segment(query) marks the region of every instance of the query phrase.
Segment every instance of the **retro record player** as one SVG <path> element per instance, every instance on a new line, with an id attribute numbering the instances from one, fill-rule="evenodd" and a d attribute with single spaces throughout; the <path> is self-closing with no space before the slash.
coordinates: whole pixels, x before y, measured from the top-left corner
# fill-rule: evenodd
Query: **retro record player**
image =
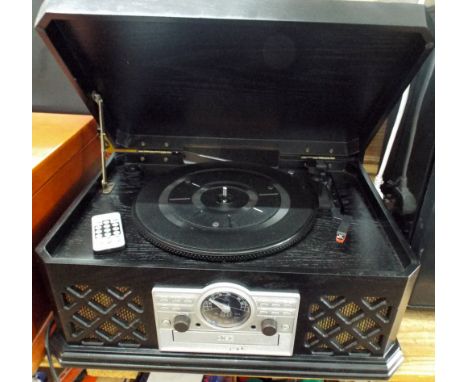
<path id="1" fill-rule="evenodd" d="M 388 378 L 403 360 L 396 335 L 417 274 L 418 263 L 393 223 L 362 167 L 363 152 L 377 128 L 433 47 L 424 8 L 418 5 L 300 0 L 236 1 L 76 1 L 46 1 L 38 16 L 37 29 L 99 123 L 103 149 L 113 153 L 101 176 L 85 189 L 37 248 L 55 305 L 58 328 L 51 339 L 51 348 L 63 365 L 91 367 L 198 372 L 246 375 Z M 120 213 L 126 246 L 106 252 L 93 252 L 91 217 L 112 212 Z"/>

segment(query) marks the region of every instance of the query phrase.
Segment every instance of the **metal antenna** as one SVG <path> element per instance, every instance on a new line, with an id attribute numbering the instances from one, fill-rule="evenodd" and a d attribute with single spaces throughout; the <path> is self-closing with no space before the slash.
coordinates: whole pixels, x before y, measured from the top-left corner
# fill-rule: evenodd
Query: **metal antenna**
<path id="1" fill-rule="evenodd" d="M 93 92 L 92 97 L 93 101 L 97 103 L 99 112 L 99 129 L 100 137 L 101 159 L 101 166 L 102 178 L 101 183 L 102 187 L 102 191 L 105 195 L 111 192 L 115 184 L 108 182 L 107 177 L 106 168 L 105 145 L 105 139 L 104 141 L 105 135 L 104 128 L 103 105 L 103 100 L 101 96 L 97 92 Z"/>

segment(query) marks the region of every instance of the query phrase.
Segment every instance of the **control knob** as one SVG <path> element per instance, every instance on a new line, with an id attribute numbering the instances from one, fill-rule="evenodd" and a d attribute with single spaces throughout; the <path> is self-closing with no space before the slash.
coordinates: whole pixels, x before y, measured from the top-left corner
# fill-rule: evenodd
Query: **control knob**
<path id="1" fill-rule="evenodd" d="M 267 336 L 272 336 L 276 334 L 277 332 L 277 322 L 273 319 L 264 319 L 261 323 L 261 329 L 263 334 Z"/>
<path id="2" fill-rule="evenodd" d="M 179 332 L 185 332 L 189 329 L 190 325 L 190 318 L 186 315 L 179 315 L 174 318 L 174 329 Z"/>

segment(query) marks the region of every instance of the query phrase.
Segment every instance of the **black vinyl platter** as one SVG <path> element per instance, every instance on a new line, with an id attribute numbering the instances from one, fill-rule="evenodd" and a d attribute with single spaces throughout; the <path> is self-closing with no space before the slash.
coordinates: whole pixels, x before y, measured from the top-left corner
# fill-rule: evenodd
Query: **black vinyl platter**
<path id="1" fill-rule="evenodd" d="M 153 244 L 172 253 L 201 260 L 216 261 L 237 261 L 250 259 L 275 253 L 293 245 L 303 238 L 313 226 L 318 204 L 318 199 L 313 185 L 296 177 L 272 168 L 231 162 L 220 162 L 185 166 L 176 169 L 146 184 L 137 196 L 133 208 L 133 217 L 140 233 Z"/>

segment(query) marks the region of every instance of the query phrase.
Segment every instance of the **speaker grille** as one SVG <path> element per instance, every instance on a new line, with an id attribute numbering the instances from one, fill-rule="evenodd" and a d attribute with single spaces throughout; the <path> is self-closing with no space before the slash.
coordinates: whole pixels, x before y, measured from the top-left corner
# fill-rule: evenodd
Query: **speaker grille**
<path id="1" fill-rule="evenodd" d="M 65 319 L 64 330 L 72 339 L 74 343 L 97 346 L 98 345 L 132 347 L 141 347 L 147 340 L 146 328 L 141 317 L 144 312 L 143 301 L 140 295 L 136 294 L 131 288 L 123 286 L 116 286 L 108 288 L 94 289 L 87 285 L 79 284 L 68 286 L 62 294 L 62 305 L 65 314 L 61 315 Z"/>
<path id="2" fill-rule="evenodd" d="M 386 299 L 382 297 L 365 297 L 354 299 L 345 298 L 345 296 L 327 295 L 320 297 L 319 301 L 309 305 L 308 316 L 309 323 L 308 330 L 305 336 L 304 346 L 312 353 L 345 354 L 360 354 L 375 355 L 384 353 L 383 346 L 387 340 L 392 309 L 388 304 Z"/>

